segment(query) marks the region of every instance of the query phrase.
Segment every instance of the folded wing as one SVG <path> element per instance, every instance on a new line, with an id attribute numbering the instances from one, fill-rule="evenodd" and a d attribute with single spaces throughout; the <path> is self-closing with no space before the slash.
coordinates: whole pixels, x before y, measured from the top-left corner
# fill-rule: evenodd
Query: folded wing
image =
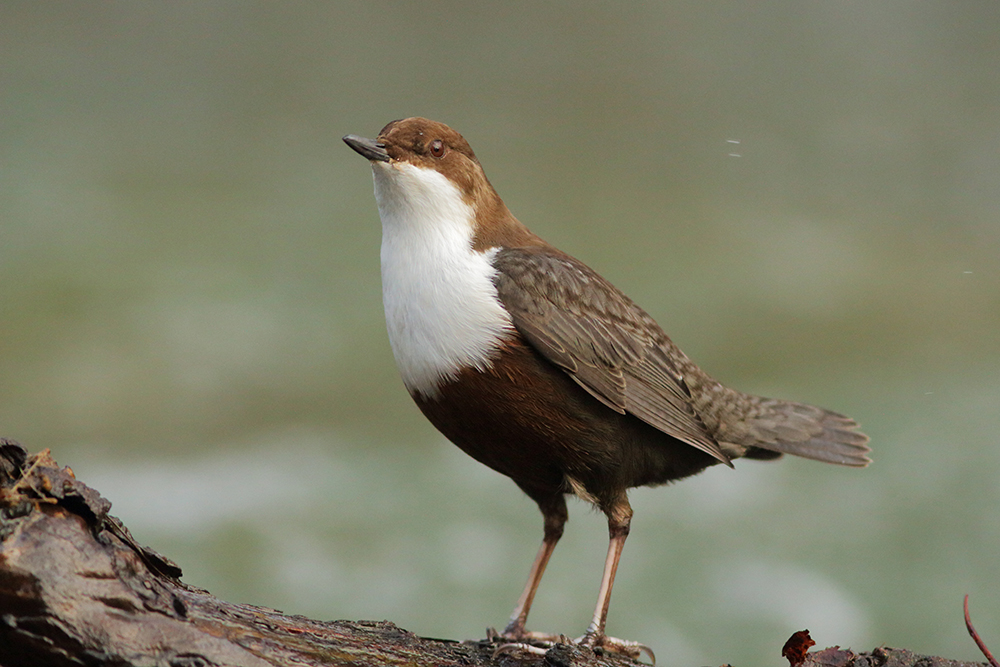
<path id="1" fill-rule="evenodd" d="M 560 368 L 605 406 L 622 414 L 628 413 L 667 434 L 691 445 L 728 464 L 729 460 L 691 406 L 691 395 L 682 375 L 670 358 L 669 351 L 676 349 L 653 319 L 621 292 L 588 267 L 571 257 L 550 248 L 501 248 L 492 259 L 498 273 L 494 279 L 500 299 L 512 317 L 514 326 L 541 355 Z"/>

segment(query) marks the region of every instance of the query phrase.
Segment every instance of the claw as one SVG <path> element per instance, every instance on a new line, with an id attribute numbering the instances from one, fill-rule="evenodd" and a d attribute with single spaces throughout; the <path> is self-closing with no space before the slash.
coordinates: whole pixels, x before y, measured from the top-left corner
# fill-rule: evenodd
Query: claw
<path id="1" fill-rule="evenodd" d="M 565 635 L 522 630 L 517 632 L 504 631 L 503 633 L 498 632 L 495 628 L 487 627 L 487 641 L 494 642 L 505 641 L 509 643 L 520 643 L 543 644 L 549 646 L 559 643 L 572 643 L 572 640 Z"/>
<path id="2" fill-rule="evenodd" d="M 500 633 L 490 626 L 487 630 L 487 639 L 492 643 L 503 642 L 494 650 L 493 658 L 522 651 L 534 655 L 544 655 L 556 645 L 561 644 L 580 646 L 594 650 L 598 649 L 625 656 L 638 661 L 644 653 L 649 659 L 651 664 L 655 666 L 656 662 L 655 654 L 650 647 L 635 641 L 625 640 L 594 633 L 587 633 L 575 639 L 571 639 L 564 635 L 527 631 L 516 633 Z"/>
<path id="3" fill-rule="evenodd" d="M 548 649 L 521 642 L 500 644 L 494 651 L 491 659 L 496 660 L 500 655 L 511 654 L 518 652 L 526 652 L 531 654 L 544 656 L 548 651 Z"/>
<path id="4" fill-rule="evenodd" d="M 644 652 L 648 656 L 652 665 L 656 663 L 655 655 L 651 648 L 636 641 L 624 640 L 604 635 L 585 634 L 573 641 L 579 645 L 587 646 L 593 649 L 599 648 L 614 653 L 624 655 L 635 660 L 639 660 Z"/>
<path id="5" fill-rule="evenodd" d="M 500 633 L 490 626 L 487 630 L 487 639 L 492 643 L 502 642 L 494 651 L 493 656 L 494 660 L 501 655 L 522 652 L 543 656 L 557 643 L 570 644 L 574 642 L 566 636 L 532 631 L 505 632 Z"/>
<path id="6" fill-rule="evenodd" d="M 549 645 L 550 646 L 559 643 L 572 643 L 571 639 L 565 635 L 561 634 L 555 634 L 531 631 L 525 631 L 520 636 L 521 639 L 526 639 L 530 641 Z"/>

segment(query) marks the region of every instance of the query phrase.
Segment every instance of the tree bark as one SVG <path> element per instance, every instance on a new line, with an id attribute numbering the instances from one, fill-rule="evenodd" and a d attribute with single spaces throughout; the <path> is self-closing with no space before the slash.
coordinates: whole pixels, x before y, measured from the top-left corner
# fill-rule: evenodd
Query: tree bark
<path id="1" fill-rule="evenodd" d="M 601 655 L 571 644 L 556 644 L 543 655 L 519 652 L 494 655 L 497 645 L 486 640 L 463 642 L 421 638 L 386 621 L 317 621 L 251 605 L 228 603 L 181 581 L 181 569 L 170 560 L 137 543 L 119 520 L 109 514 L 110 503 L 94 490 L 77 480 L 69 467 L 59 467 L 46 450 L 30 456 L 20 445 L 0 438 L 0 664 L 4 667 L 76 666 L 87 665 L 196 667 L 200 666 L 349 665 L 475 666 L 524 664 L 591 667 L 635 665 L 631 659 L 610 653 Z M 830 667 L 907 667 L 965 667 L 973 664 L 915 655 L 903 650 L 881 648 L 865 655 L 834 649 L 806 654 L 803 664 Z"/>

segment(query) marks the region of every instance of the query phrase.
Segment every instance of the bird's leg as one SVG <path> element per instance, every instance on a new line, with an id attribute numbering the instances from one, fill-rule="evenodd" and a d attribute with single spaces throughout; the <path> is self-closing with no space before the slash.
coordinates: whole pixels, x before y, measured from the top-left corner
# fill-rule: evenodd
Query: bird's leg
<path id="1" fill-rule="evenodd" d="M 571 640 L 563 636 L 529 632 L 524 629 L 526 618 L 546 564 L 562 532 L 567 517 L 564 499 L 559 495 L 558 502 L 547 506 L 539 503 L 545 518 L 545 538 L 532 567 L 528 582 L 512 615 L 510 623 L 502 634 L 490 632 L 491 639 L 508 640 L 496 648 L 495 656 L 507 653 L 524 652 L 543 656 L 554 643 L 567 643 Z M 576 644 L 592 648 L 600 648 L 638 659 L 644 651 L 655 665 L 655 656 L 650 648 L 637 642 L 608 637 L 604 632 L 615 575 L 624 544 L 629 532 L 632 510 L 624 493 L 612 503 L 602 507 L 608 519 L 609 529 L 609 546 L 594 616 L 584 635 L 572 641 Z"/>
<path id="2" fill-rule="evenodd" d="M 558 538 L 550 539 L 547 535 L 543 541 L 530 571 L 528 580 L 514 610 L 511 615 L 510 620 L 503 633 L 504 637 L 510 639 L 520 639 L 525 633 L 525 623 L 537 589 L 549 559 L 555 547 Z"/>
<path id="3" fill-rule="evenodd" d="M 625 541 L 629 533 L 631 517 L 633 513 L 627 499 L 623 494 L 620 498 L 604 510 L 608 519 L 609 533 L 609 545 L 597 603 L 592 620 L 584 636 L 584 643 L 591 645 L 604 636 L 604 631 L 610 602 L 610 598 L 619 561 Z"/>
<path id="4" fill-rule="evenodd" d="M 599 647 L 638 659 L 642 652 L 646 652 L 655 664 L 655 657 L 649 648 L 636 642 L 605 636 L 605 628 L 613 585 L 622 550 L 630 529 L 630 524 L 633 512 L 624 493 L 607 507 L 602 507 L 608 519 L 609 531 L 609 545 L 597 602 L 593 618 L 584 635 L 576 640 L 577 643 L 593 648 Z"/>
<path id="5" fill-rule="evenodd" d="M 526 585 L 513 611 L 509 622 L 500 637 L 510 641 L 518 641 L 526 639 L 546 640 L 551 639 L 548 635 L 526 632 L 525 625 L 535 594 L 550 557 L 563 532 L 568 516 L 565 500 L 561 493 L 538 501 L 544 520 L 544 535 L 542 544 L 532 565 Z"/>

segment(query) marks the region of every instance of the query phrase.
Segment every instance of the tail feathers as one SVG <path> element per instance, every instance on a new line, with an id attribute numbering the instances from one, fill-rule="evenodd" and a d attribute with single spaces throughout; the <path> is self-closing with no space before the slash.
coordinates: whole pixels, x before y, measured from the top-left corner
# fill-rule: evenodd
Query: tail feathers
<path id="1" fill-rule="evenodd" d="M 816 460 L 856 467 L 864 467 L 870 463 L 868 442 L 869 438 L 857 430 L 858 424 L 852 418 L 814 406 L 798 403 L 753 397 L 754 407 L 741 425 L 738 444 L 748 448 L 748 456 L 755 458 L 769 458 L 765 452 L 785 453 Z"/>

